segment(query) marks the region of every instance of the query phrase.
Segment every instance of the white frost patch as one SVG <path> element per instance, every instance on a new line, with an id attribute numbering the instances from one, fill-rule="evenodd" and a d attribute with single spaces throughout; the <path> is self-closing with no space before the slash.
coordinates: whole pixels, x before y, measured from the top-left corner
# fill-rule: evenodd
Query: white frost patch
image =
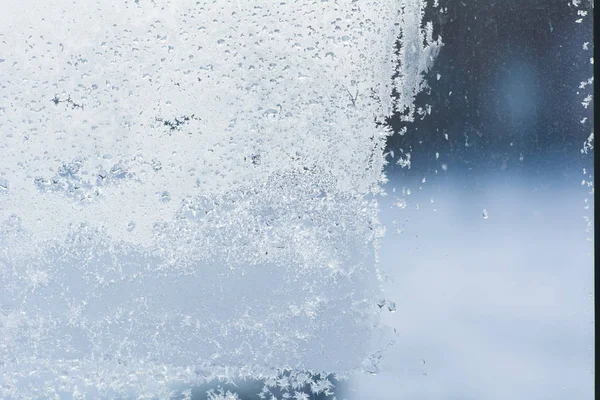
<path id="1" fill-rule="evenodd" d="M 582 148 L 581 151 L 582 154 L 586 154 L 594 149 L 594 134 L 592 131 L 589 136 L 584 143 Z"/>
<path id="2" fill-rule="evenodd" d="M 378 205 L 366 196 L 382 191 L 383 148 L 390 129 L 376 125 L 397 109 L 408 120 L 414 119 L 413 97 L 424 87 L 423 79 L 442 43 L 432 39 L 432 24 L 421 25 L 424 6 L 420 1 L 310 2 L 160 0 L 132 2 L 83 0 L 75 3 L 4 0 L 0 6 L 0 77 L 0 288 L 0 397 L 30 396 L 48 398 L 64 391 L 98 397 L 168 393 L 170 385 L 239 376 L 269 377 L 291 368 L 343 375 L 361 368 L 376 319 L 375 300 L 380 293 L 374 245 L 383 231 L 377 219 Z M 394 54 L 397 37 L 403 37 L 400 53 Z M 392 86 L 399 96 L 392 101 Z"/>

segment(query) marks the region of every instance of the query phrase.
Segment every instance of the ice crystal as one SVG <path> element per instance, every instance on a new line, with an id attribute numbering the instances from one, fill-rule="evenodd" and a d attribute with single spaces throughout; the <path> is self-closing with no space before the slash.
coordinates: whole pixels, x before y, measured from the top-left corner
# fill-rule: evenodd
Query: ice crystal
<path id="1" fill-rule="evenodd" d="M 206 392 L 208 400 L 240 400 L 240 398 L 236 393 L 229 391 L 230 390 L 224 391 L 221 387 L 216 390 L 212 389 Z"/>

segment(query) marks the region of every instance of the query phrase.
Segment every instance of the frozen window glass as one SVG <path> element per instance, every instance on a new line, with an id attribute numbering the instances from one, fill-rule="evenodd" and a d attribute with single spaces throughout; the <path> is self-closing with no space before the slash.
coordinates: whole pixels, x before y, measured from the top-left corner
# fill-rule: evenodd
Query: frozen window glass
<path id="1" fill-rule="evenodd" d="M 591 398 L 593 394 L 593 2 L 586 0 L 555 1 L 345 0 L 89 0 L 73 1 L 1 0 L 0 9 L 0 399 L 420 399 Z"/>

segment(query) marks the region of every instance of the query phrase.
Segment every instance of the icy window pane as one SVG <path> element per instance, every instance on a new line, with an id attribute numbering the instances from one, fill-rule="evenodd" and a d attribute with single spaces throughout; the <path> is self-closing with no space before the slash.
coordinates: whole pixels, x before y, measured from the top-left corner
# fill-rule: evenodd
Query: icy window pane
<path id="1" fill-rule="evenodd" d="M 377 203 L 370 195 L 381 191 L 383 150 L 389 131 L 382 122 L 396 109 L 411 121 L 414 96 L 423 88 L 422 73 L 427 71 L 441 43 L 432 39 L 432 25 L 422 24 L 423 4 L 419 1 L 170 1 L 164 0 L 51 2 L 4 0 L 0 6 L 0 85 L 0 307 L 0 397 L 26 396 L 45 397 L 71 392 L 74 396 L 168 396 L 174 384 L 199 384 L 218 378 L 244 376 L 295 379 L 297 389 L 311 385 L 313 373 L 344 375 L 363 368 L 372 355 L 371 340 L 379 322 L 380 275 L 376 265 L 377 240 L 382 234 Z M 283 370 L 313 371 L 303 378 Z M 315 392 L 327 390 L 324 382 L 316 384 Z M 214 391 L 213 398 L 235 396 Z"/>

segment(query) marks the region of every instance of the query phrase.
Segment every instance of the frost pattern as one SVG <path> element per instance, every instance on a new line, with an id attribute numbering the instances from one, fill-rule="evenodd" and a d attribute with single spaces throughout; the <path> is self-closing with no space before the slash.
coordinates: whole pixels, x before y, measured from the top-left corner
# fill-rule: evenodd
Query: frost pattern
<path id="1" fill-rule="evenodd" d="M 581 184 L 587 191 L 588 197 L 584 198 L 584 209 L 586 214 L 582 216 L 586 224 L 586 232 L 590 234 L 589 241 L 593 241 L 594 223 L 593 212 L 593 208 L 590 210 L 590 197 L 593 201 L 594 193 L 594 177 L 593 173 L 594 145 L 594 133 L 592 130 L 583 144 L 580 153 L 584 156 L 591 155 L 586 161 L 588 162 L 588 168 L 583 168 L 583 176 Z M 589 114 L 588 109 L 590 105 L 594 100 L 592 91 L 595 77 L 591 76 L 587 79 L 580 82 L 577 93 L 582 99 L 581 104 L 585 110 L 584 115 L 580 121 L 582 125 L 586 126 L 587 122 L 593 124 L 593 114 Z M 583 21 L 591 17 L 587 10 L 581 10 L 580 7 L 589 9 L 591 12 L 594 6 L 593 1 L 584 2 L 582 5 L 580 1 L 573 0 L 572 4 L 577 10 L 577 14 L 580 18 L 576 20 L 576 23 L 583 23 Z M 590 51 L 589 45 L 591 43 L 588 41 L 583 43 L 582 48 L 585 53 Z M 593 63 L 593 58 L 590 58 L 590 63 Z M 588 114 L 591 120 L 588 122 Z"/>
<path id="2" fill-rule="evenodd" d="M 593 132 L 592 132 L 583 144 L 581 151 L 582 154 L 588 154 L 588 152 L 592 152 L 594 148 L 594 136 Z"/>
<path id="3" fill-rule="evenodd" d="M 413 0 L 271 2 L 266 0 L 169 0 L 48 2 L 4 0 L 0 6 L 0 71 L 1 81 L 0 123 L 0 397 L 51 398 L 68 391 L 74 398 L 118 396 L 172 398 L 174 384 L 196 384 L 235 377 L 258 377 L 267 381 L 287 376 L 307 383 L 312 394 L 329 391 L 329 383 L 310 379 L 331 374 L 341 377 L 360 369 L 369 352 L 369 339 L 377 324 L 377 300 L 381 297 L 376 260 L 376 242 L 384 232 L 377 219 L 377 202 L 369 196 L 381 192 L 383 149 L 390 130 L 380 123 L 396 109 L 413 119 L 413 100 L 441 43 L 433 40 L 431 24 L 422 27 L 423 3 Z M 304 385 L 283 394 L 301 399 Z M 212 392 L 214 398 L 235 398 L 235 393 Z"/>

